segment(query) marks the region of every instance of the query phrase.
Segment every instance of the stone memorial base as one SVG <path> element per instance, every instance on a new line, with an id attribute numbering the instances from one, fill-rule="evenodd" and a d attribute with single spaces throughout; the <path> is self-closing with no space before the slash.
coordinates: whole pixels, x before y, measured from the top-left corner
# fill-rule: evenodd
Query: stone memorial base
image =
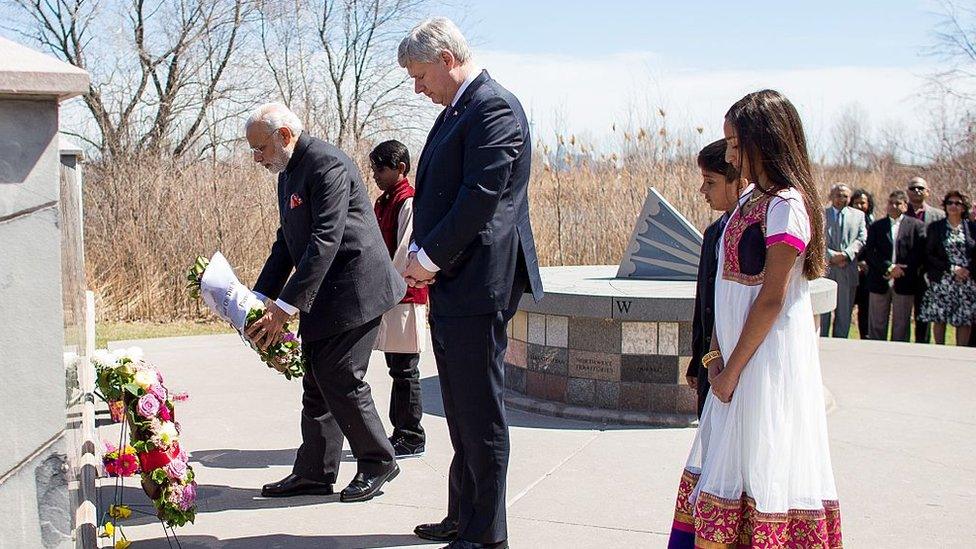
<path id="1" fill-rule="evenodd" d="M 618 266 L 543 267 L 542 276 L 547 296 L 538 304 L 527 294 L 509 326 L 509 346 L 506 358 L 506 401 L 511 407 L 563 417 L 612 423 L 669 426 L 688 426 L 696 420 L 696 393 L 687 384 L 684 375 L 691 360 L 695 281 L 658 281 L 615 278 Z M 836 298 L 836 286 L 832 281 L 821 279 L 813 282 L 814 312 L 819 314 L 833 309 Z"/>

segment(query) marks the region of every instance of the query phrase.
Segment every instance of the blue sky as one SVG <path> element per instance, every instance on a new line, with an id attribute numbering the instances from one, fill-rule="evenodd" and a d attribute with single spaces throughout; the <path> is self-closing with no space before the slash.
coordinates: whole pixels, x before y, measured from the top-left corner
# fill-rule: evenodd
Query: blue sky
<path id="1" fill-rule="evenodd" d="M 649 126 L 658 107 L 668 111 L 672 127 L 705 128 L 704 139 L 720 136 L 721 118 L 728 106 L 747 92 L 767 86 L 781 90 L 798 105 L 814 150 L 830 154 L 832 129 L 843 112 L 856 112 L 871 135 L 894 131 L 916 141 L 930 128 L 932 106 L 918 97 L 939 60 L 926 53 L 932 44 L 939 3 L 929 0 L 783 2 L 653 1 L 562 1 L 500 0 L 476 1 L 439 11 L 455 19 L 473 44 L 478 62 L 521 99 L 533 118 L 536 135 L 547 140 L 557 133 L 581 134 L 597 145 L 607 147 L 611 127 Z"/>
<path id="2" fill-rule="evenodd" d="M 568 53 L 586 55 L 641 51 L 658 52 L 674 63 L 690 67 L 735 69 L 819 67 L 849 64 L 872 66 L 911 65 L 925 60 L 919 52 L 930 42 L 936 2 L 891 0 L 721 2 L 717 1 L 600 1 L 500 0 L 472 2 L 466 6 L 446 10 L 477 37 L 478 46 L 491 50 L 514 50 L 524 53 Z"/>

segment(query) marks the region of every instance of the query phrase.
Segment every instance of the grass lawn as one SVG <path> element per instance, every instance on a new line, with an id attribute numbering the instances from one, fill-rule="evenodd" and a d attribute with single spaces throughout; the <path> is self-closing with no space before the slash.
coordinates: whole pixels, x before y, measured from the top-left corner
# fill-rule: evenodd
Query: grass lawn
<path id="1" fill-rule="evenodd" d="M 946 331 L 945 344 L 951 346 L 956 346 L 956 331 L 954 327 L 949 324 Z M 849 339 L 861 339 L 857 324 L 856 313 L 857 315 L 857 310 L 855 307 L 854 314 L 854 318 L 851 324 L 851 328 L 849 334 Z M 909 342 L 915 342 L 914 336 L 915 328 L 914 321 L 911 321 L 909 328 Z M 930 340 L 934 345 L 934 335 L 930 336 Z M 891 324 L 889 321 L 889 340 L 890 338 L 890 334 Z"/>
<path id="2" fill-rule="evenodd" d="M 129 322 L 99 322 L 96 326 L 96 342 L 98 348 L 105 348 L 107 341 L 114 341 L 182 336 L 233 333 L 233 329 L 226 322 L 209 322 L 189 320 L 178 320 L 166 322 L 147 322 L 143 321 Z"/>

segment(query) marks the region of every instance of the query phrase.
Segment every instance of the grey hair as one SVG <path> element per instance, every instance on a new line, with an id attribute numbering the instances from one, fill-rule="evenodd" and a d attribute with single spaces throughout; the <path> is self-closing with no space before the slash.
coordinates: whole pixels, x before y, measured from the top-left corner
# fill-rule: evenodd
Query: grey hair
<path id="1" fill-rule="evenodd" d="M 919 183 L 926 187 L 927 189 L 928 185 L 928 184 L 926 180 L 920 176 L 916 176 L 911 178 L 908 183 L 908 186 L 911 186 L 913 184 Z"/>
<path id="2" fill-rule="evenodd" d="M 460 65 L 466 63 L 472 56 L 466 40 L 458 27 L 450 19 L 443 17 L 435 17 L 423 21 L 413 28 L 407 36 L 402 39 L 398 47 L 398 61 L 401 67 L 406 67 L 408 63 L 414 62 L 423 63 L 434 63 L 438 61 L 442 52 L 447 51 L 451 53 Z"/>
<path id="3" fill-rule="evenodd" d="M 830 189 L 830 194 L 832 194 L 836 191 L 842 189 L 846 189 L 849 191 L 853 191 L 852 187 L 846 183 L 839 182 L 832 185 Z"/>
<path id="4" fill-rule="evenodd" d="M 281 128 L 287 128 L 296 136 L 300 135 L 305 128 L 298 116 L 285 105 L 279 102 L 270 102 L 262 105 L 258 107 L 251 113 L 246 122 L 245 126 L 245 130 L 254 124 L 260 122 L 267 126 L 270 131 L 275 131 Z"/>

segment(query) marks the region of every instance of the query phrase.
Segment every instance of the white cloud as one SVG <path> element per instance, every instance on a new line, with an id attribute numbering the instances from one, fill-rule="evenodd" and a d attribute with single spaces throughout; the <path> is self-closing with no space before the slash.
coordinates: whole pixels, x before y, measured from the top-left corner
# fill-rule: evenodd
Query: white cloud
<path id="1" fill-rule="evenodd" d="M 493 76 L 518 96 L 533 119 L 537 138 L 549 139 L 555 132 L 583 134 L 599 141 L 608 135 L 612 124 L 622 127 L 644 124 L 660 107 L 667 111 L 671 128 L 705 128 L 705 137 L 721 137 L 721 120 L 728 107 L 745 93 L 767 87 L 781 91 L 794 102 L 802 116 L 809 139 L 816 153 L 829 153 L 831 129 L 842 111 L 854 105 L 865 114 L 870 129 L 898 127 L 915 136 L 928 129 L 931 118 L 919 99 L 928 71 L 925 67 L 883 68 L 854 66 L 781 70 L 715 70 L 674 68 L 658 55 L 645 52 L 622 53 L 593 57 L 578 57 L 562 55 L 534 55 L 490 51 L 479 54 L 479 61 Z"/>

